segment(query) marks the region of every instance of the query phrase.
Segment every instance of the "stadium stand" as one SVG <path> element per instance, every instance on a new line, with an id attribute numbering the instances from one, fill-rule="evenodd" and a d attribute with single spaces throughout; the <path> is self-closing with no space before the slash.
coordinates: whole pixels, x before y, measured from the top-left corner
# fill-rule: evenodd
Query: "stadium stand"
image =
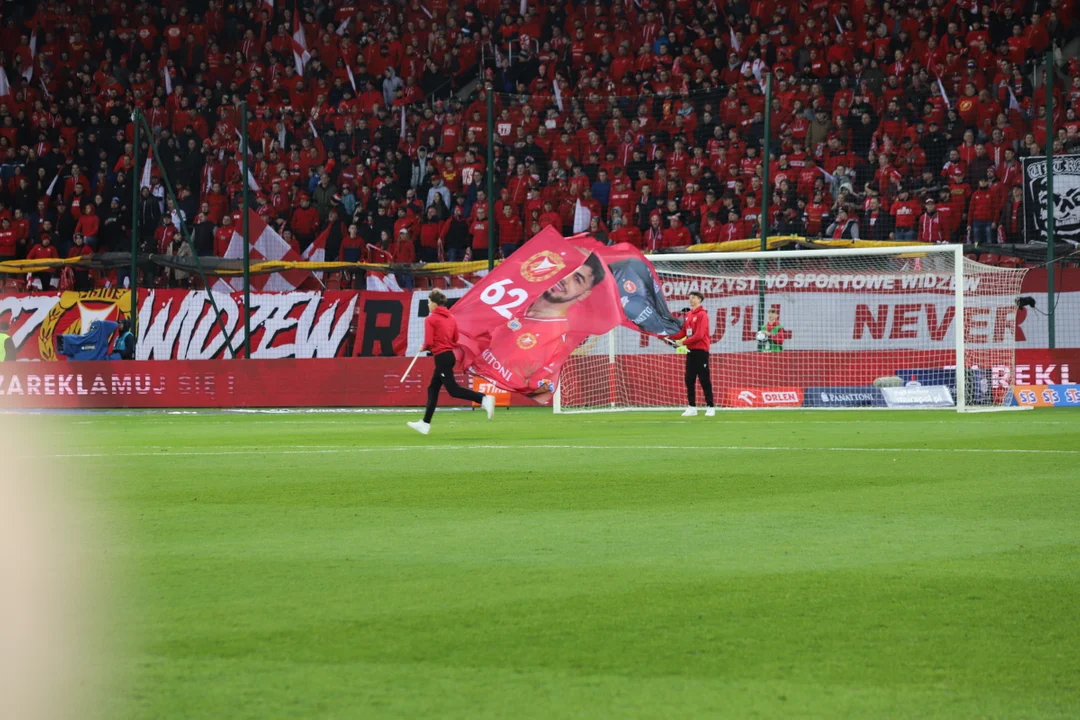
<path id="1" fill-rule="evenodd" d="M 735 1 L 450 2 L 446 0 L 289 2 L 285 0 L 136 2 L 5 2 L 0 33 L 0 260 L 79 255 L 128 250 L 133 213 L 139 216 L 143 252 L 186 255 L 177 222 L 189 224 L 199 256 L 223 256 L 240 208 L 239 107 L 246 100 L 256 211 L 300 253 L 329 227 L 325 260 L 469 260 L 487 250 L 487 224 L 494 221 L 504 254 L 547 224 L 638 244 L 649 250 L 754 237 L 760 232 L 765 124 L 764 73 L 773 74 L 768 230 L 775 235 L 937 242 L 1023 243 L 1019 159 L 1043 153 L 1048 138 L 1041 64 L 1048 50 L 1055 51 L 1054 153 L 1080 149 L 1080 70 L 1071 41 L 1079 35 L 1075 0 L 1013 2 Z M 132 111 L 141 108 L 156 136 L 161 156 L 145 168 L 134 166 Z M 494 144 L 495 213 L 486 215 L 488 133 Z M 187 285 L 190 275 L 162 270 L 157 284 Z M 177 187 L 178 209 L 165 197 L 160 172 Z M 80 286 L 109 282 L 106 272 L 76 276 Z M 494 91 L 494 124 L 487 124 L 486 87 Z"/>

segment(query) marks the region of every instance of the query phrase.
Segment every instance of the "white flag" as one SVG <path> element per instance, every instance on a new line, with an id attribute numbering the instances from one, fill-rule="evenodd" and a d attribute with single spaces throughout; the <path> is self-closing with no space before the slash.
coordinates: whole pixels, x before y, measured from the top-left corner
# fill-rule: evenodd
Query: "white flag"
<path id="1" fill-rule="evenodd" d="M 269 260 L 273 261 L 296 262 L 302 259 L 254 210 L 249 210 L 248 218 L 250 243 L 249 248 L 249 258 L 252 263 Z M 264 292 L 276 291 L 281 292 L 293 291 L 312 275 L 308 270 L 286 270 L 281 272 L 253 275 L 251 279 L 251 286 L 253 290 Z M 242 222 L 236 222 L 230 243 L 223 258 L 237 260 L 243 258 L 243 249 Z M 243 289 L 243 278 L 218 278 L 212 289 L 218 292 L 230 292 Z"/>
<path id="2" fill-rule="evenodd" d="M 309 119 L 309 126 L 313 134 L 314 138 L 318 139 L 319 135 L 315 126 L 312 120 Z"/>
<path id="3" fill-rule="evenodd" d="M 347 28 L 352 19 L 352 16 L 349 16 L 337 27 L 335 32 L 339 36 L 344 36 Z"/>
<path id="4" fill-rule="evenodd" d="M 937 78 L 937 83 L 943 99 L 947 107 L 947 108 L 951 109 L 952 107 L 947 94 L 944 86 L 939 75 Z"/>
<path id="5" fill-rule="evenodd" d="M 527 15 L 528 5 L 527 0 L 521 0 L 519 9 L 519 13 L 523 16 Z"/>
<path id="6" fill-rule="evenodd" d="M 1009 108 L 1018 112 L 1022 111 L 1022 107 L 1018 101 L 1011 87 L 1008 88 L 1009 92 L 1010 98 Z"/>
<path id="7" fill-rule="evenodd" d="M 422 4 L 421 3 L 420 7 L 422 11 L 426 14 L 429 19 L 433 19 L 433 16 L 431 12 Z"/>
<path id="8" fill-rule="evenodd" d="M 346 68 L 349 81 L 355 94 L 357 91 L 355 80 L 353 73 L 349 64 L 346 64 Z"/>
<path id="9" fill-rule="evenodd" d="M 735 31 L 733 27 L 729 27 L 730 41 L 731 45 L 735 52 L 739 52 L 741 49 L 741 44 L 738 39 L 736 35 Z"/>
<path id="10" fill-rule="evenodd" d="M 405 108 L 403 105 L 401 108 L 401 113 L 400 130 L 399 139 L 403 140 L 406 136 L 406 127 Z"/>
<path id="11" fill-rule="evenodd" d="M 563 112 L 564 108 L 562 98 L 561 90 L 558 77 L 556 76 L 553 83 L 555 100 L 557 106 L 560 112 Z"/>
<path id="12" fill-rule="evenodd" d="M 250 168 L 249 167 L 247 174 L 247 180 L 249 188 L 253 191 L 257 192 L 261 192 L 261 189 L 256 180 Z"/>
<path id="13" fill-rule="evenodd" d="M 580 199 L 576 199 L 575 206 L 573 224 L 573 230 L 574 234 L 585 232 L 589 229 L 592 217 L 591 211 L 586 207 L 582 205 Z"/>
<path id="14" fill-rule="evenodd" d="M 263 4 L 269 6 L 272 10 L 274 6 L 274 0 L 263 0 Z"/>
<path id="15" fill-rule="evenodd" d="M 53 194 L 58 180 L 60 176 L 59 170 L 48 187 L 46 193 L 50 198 Z"/>
<path id="16" fill-rule="evenodd" d="M 837 16 L 834 15 L 834 20 L 839 32 L 843 34 L 844 30 Z"/>
<path id="17" fill-rule="evenodd" d="M 286 139 L 287 139 L 285 126 L 282 122 L 278 127 L 278 131 L 277 138 L 281 149 L 284 150 L 286 145 Z"/>
<path id="18" fill-rule="evenodd" d="M 0 65 L 0 97 L 3 97 L 12 95 L 11 89 L 5 69 Z"/>
<path id="19" fill-rule="evenodd" d="M 294 58 L 298 75 L 303 76 L 304 67 L 310 59 L 310 55 L 307 48 L 305 33 L 297 11 L 294 10 L 293 21 L 293 42 L 292 42 Z"/>
<path id="20" fill-rule="evenodd" d="M 22 76 L 27 83 L 29 83 L 33 77 L 37 46 L 37 31 L 36 28 L 32 33 L 29 44 L 31 59 L 31 61 L 27 68 L 23 71 Z"/>
<path id="21" fill-rule="evenodd" d="M 167 95 L 173 95 L 173 85 L 172 81 L 171 74 L 168 67 L 165 67 L 163 71 L 164 71 L 164 82 Z"/>
<path id="22" fill-rule="evenodd" d="M 152 158 L 148 157 L 145 162 L 140 182 L 140 188 L 150 188 L 151 176 Z"/>

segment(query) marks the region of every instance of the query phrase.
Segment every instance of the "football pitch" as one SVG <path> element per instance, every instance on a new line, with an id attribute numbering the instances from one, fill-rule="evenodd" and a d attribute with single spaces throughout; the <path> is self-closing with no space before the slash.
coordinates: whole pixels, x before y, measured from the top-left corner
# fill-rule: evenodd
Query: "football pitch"
<path id="1" fill-rule="evenodd" d="M 1080 416 L 1068 410 L 966 415 L 933 411 L 731 412 L 709 419 L 657 413 L 554 416 L 549 410 L 512 409 L 487 422 L 478 411 L 441 411 L 427 438 L 404 427 L 411 414 L 100 414 L 26 417 L 26 425 L 49 434 L 51 463 L 83 468 L 70 489 L 110 537 L 87 551 L 103 564 L 123 565 L 113 620 L 130 641 L 115 662 L 123 686 L 106 698 L 105 715 L 115 718 L 634 718 L 639 717 L 1074 718 L 1080 715 Z"/>

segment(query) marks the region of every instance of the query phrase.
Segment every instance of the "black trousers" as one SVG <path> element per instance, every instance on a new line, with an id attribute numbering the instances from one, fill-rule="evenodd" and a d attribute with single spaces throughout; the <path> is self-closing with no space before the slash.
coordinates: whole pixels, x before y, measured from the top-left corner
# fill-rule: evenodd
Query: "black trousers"
<path id="1" fill-rule="evenodd" d="M 440 389 L 445 387 L 449 395 L 454 398 L 471 400 L 472 402 L 479 403 L 484 399 L 484 395 L 467 388 L 458 385 L 454 373 L 456 359 L 453 352 L 447 351 L 434 356 L 435 370 L 428 388 L 428 399 L 423 422 L 431 423 L 438 401 Z"/>
<path id="2" fill-rule="evenodd" d="M 700 381 L 707 407 L 714 407 L 714 399 L 709 366 L 709 352 L 705 350 L 689 350 L 686 362 L 685 382 L 687 390 L 688 406 L 696 407 L 696 384 Z"/>

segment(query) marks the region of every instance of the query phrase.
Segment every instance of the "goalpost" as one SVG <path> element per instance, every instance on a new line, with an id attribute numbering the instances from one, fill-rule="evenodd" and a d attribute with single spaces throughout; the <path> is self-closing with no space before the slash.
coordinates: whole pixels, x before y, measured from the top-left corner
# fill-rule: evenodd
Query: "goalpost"
<path id="1" fill-rule="evenodd" d="M 955 407 L 959 412 L 1005 408 L 1015 372 L 1016 301 L 1026 269 L 988 266 L 964 257 L 962 245 L 916 246 L 734 253 L 688 253 L 651 256 L 673 313 L 685 309 L 690 291 L 702 292 L 712 332 L 710 369 L 718 408 Z M 684 358 L 662 340 L 620 326 L 603 337 L 591 337 L 565 364 L 553 407 L 557 413 L 685 408 Z M 696 404 L 704 405 L 699 389 Z"/>

